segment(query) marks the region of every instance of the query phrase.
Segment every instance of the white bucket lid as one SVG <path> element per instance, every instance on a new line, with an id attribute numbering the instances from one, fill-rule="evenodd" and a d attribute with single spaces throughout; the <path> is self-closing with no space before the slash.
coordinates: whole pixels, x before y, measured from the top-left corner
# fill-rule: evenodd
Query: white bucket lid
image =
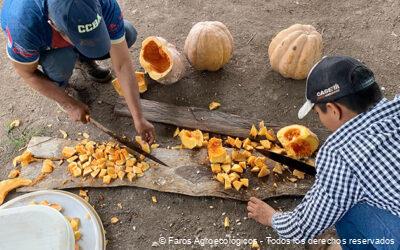
<path id="1" fill-rule="evenodd" d="M 72 193 L 59 190 L 44 190 L 29 193 L 19 196 L 11 200 L 0 206 L 0 210 L 10 208 L 28 206 L 35 202 L 40 202 L 46 200 L 50 203 L 56 203 L 62 206 L 62 215 L 72 218 L 80 218 L 80 226 L 79 230 L 82 234 L 82 238 L 78 242 L 80 249 L 85 250 L 105 250 L 106 248 L 105 232 L 100 218 L 96 211 L 90 204 L 80 197 Z"/>
<path id="2" fill-rule="evenodd" d="M 59 250 L 73 250 L 75 241 L 72 229 L 65 217 L 56 210 L 52 208 L 44 206 L 24 206 L 26 207 L 21 207 L 6 209 L 0 209 L 0 249 L 5 250 L 27 250 L 25 249 L 36 250 L 50 249 Z"/>

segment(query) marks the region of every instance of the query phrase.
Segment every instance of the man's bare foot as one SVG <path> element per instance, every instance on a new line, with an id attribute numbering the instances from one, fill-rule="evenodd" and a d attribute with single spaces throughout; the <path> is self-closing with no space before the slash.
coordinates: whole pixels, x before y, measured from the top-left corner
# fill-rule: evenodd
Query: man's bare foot
<path id="1" fill-rule="evenodd" d="M 248 213 L 248 217 L 251 218 L 264 225 L 271 226 L 272 224 L 272 215 L 277 212 L 270 206 L 266 203 L 261 200 L 254 197 L 251 197 L 247 207 Z"/>

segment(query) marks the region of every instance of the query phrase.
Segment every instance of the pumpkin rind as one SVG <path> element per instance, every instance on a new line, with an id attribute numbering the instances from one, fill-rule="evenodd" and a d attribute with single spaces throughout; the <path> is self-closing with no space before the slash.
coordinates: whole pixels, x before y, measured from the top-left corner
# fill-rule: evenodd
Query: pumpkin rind
<path id="1" fill-rule="evenodd" d="M 18 178 L 13 178 L 15 179 L 11 179 L 0 181 L 0 206 L 3 202 L 7 195 L 10 191 L 22 186 L 26 186 L 31 184 L 32 182 L 32 181 L 28 179 Z"/>
<path id="2" fill-rule="evenodd" d="M 174 45 L 170 43 L 162 37 L 151 36 L 142 41 L 142 47 L 140 53 L 140 63 L 141 65 L 149 75 L 152 79 L 162 84 L 172 84 L 180 80 L 184 76 L 186 71 L 185 60 L 184 56 L 179 52 Z"/>
<path id="3" fill-rule="evenodd" d="M 294 124 L 296 125 L 291 125 L 283 128 L 278 131 L 277 136 L 279 141 L 285 149 L 289 156 L 300 158 L 305 157 L 310 157 L 317 149 L 319 145 L 319 140 L 317 136 L 310 130 L 305 126 Z"/>
<path id="4" fill-rule="evenodd" d="M 227 27 L 223 23 L 216 21 L 203 21 L 195 24 L 190 31 L 185 41 L 184 52 L 190 63 L 195 69 L 200 70 L 217 71 L 230 61 L 233 53 L 233 38 Z"/>
<path id="5" fill-rule="evenodd" d="M 322 55 L 322 36 L 313 26 L 309 25 L 295 24 L 280 32 L 274 37 L 269 46 L 268 52 L 271 66 L 273 70 L 279 72 L 283 77 L 300 80 L 306 78 L 313 65 L 321 59 Z"/>

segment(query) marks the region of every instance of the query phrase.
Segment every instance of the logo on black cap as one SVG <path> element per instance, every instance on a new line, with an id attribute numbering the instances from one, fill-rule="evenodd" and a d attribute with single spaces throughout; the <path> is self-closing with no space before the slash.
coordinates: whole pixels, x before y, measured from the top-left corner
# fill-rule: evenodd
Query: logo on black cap
<path id="1" fill-rule="evenodd" d="M 330 87 L 317 92 L 317 100 L 319 100 L 335 94 L 339 92 L 340 92 L 340 85 L 338 84 L 334 84 L 334 85 Z"/>

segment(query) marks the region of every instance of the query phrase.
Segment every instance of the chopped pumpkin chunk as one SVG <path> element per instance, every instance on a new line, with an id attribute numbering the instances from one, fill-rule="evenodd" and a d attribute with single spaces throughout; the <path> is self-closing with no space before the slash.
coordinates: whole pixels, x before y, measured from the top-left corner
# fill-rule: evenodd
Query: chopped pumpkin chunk
<path id="1" fill-rule="evenodd" d="M 220 164 L 211 164 L 211 169 L 213 173 L 220 173 L 222 171 L 221 166 Z"/>
<path id="2" fill-rule="evenodd" d="M 229 228 L 230 224 L 230 221 L 228 217 L 225 217 L 224 220 L 224 226 L 225 228 Z"/>
<path id="3" fill-rule="evenodd" d="M 233 181 L 233 185 L 236 190 L 239 191 L 243 185 L 244 184 L 240 181 L 237 180 Z"/>
<path id="4" fill-rule="evenodd" d="M 219 103 L 214 101 L 209 104 L 209 108 L 210 110 L 214 110 L 220 107 L 222 105 Z"/>
<path id="5" fill-rule="evenodd" d="M 142 150 L 149 154 L 151 151 L 149 144 L 143 140 L 140 136 L 136 136 L 135 139 L 136 141 L 140 146 Z"/>
<path id="6" fill-rule="evenodd" d="M 16 169 L 12 169 L 14 170 L 11 170 L 8 176 L 9 179 L 17 178 L 20 174 L 20 171 Z"/>
<path id="7" fill-rule="evenodd" d="M 300 171 L 296 169 L 295 169 L 292 174 L 298 179 L 304 179 L 305 177 L 305 173 Z"/>
<path id="8" fill-rule="evenodd" d="M 258 172 L 258 176 L 259 178 L 267 176 L 270 172 L 267 166 L 265 165 L 263 166 L 262 166 L 259 173 Z"/>
<path id="9" fill-rule="evenodd" d="M 197 147 L 199 148 L 203 146 L 203 142 L 204 140 L 202 132 L 199 130 L 192 131 L 186 130 L 181 130 L 179 134 L 182 144 L 185 148 L 192 149 Z"/>
<path id="10" fill-rule="evenodd" d="M 51 160 L 47 159 L 43 161 L 42 170 L 41 168 L 41 173 L 47 174 L 52 173 L 54 168 L 54 164 Z"/>
<path id="11" fill-rule="evenodd" d="M 233 171 L 239 173 L 243 173 L 243 168 L 238 164 L 234 164 L 231 169 L 231 171 Z"/>
<path id="12" fill-rule="evenodd" d="M 248 187 L 249 185 L 249 179 L 245 178 L 241 178 L 240 181 L 243 185 L 243 186 Z"/>
<path id="13" fill-rule="evenodd" d="M 212 138 L 209 140 L 208 147 L 208 153 L 209 159 L 211 163 L 224 163 L 226 160 L 227 154 L 226 150 L 222 145 L 222 140 L 217 138 Z"/>
<path id="14" fill-rule="evenodd" d="M 257 129 L 253 124 L 250 131 L 250 136 L 254 137 L 253 138 L 257 137 L 258 133 L 258 130 Z"/>

